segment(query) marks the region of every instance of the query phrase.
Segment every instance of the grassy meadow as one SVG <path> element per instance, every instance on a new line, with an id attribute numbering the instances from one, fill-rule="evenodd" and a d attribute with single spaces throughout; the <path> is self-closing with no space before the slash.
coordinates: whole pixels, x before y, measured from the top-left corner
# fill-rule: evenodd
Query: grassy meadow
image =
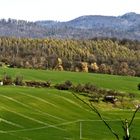
<path id="1" fill-rule="evenodd" d="M 104 125 L 100 120 L 97 115 L 93 112 L 85 105 L 78 100 L 68 91 L 61 91 L 56 89 L 50 88 L 39 88 L 8 86 L 0 86 L 0 139 L 3 140 L 81 140 L 114 140 L 115 138 Z M 137 84 L 140 83 L 140 78 L 136 77 L 119 76 L 87 73 L 64 72 L 52 71 L 40 70 L 22 69 L 18 69 L 0 68 L 0 76 L 1 78 L 5 72 L 13 77 L 17 75 L 23 75 L 24 80 L 33 80 L 44 81 L 51 80 L 53 84 L 60 83 L 70 79 L 74 84 L 83 83 L 92 83 L 99 87 L 109 89 L 114 89 L 122 92 L 131 93 L 135 93 L 138 97 L 138 101 L 140 93 L 137 88 Z M 100 111 L 103 116 L 107 121 L 119 135 L 121 138 L 123 133 L 122 124 L 121 120 L 128 119 L 128 120 L 132 117 L 133 110 L 127 110 L 117 109 L 113 108 L 111 104 L 98 107 L 98 104 L 96 104 Z M 134 139 L 140 139 L 140 112 L 138 112 L 134 121 L 131 131 Z"/>
<path id="2" fill-rule="evenodd" d="M 140 78 L 138 77 L 123 76 L 109 75 L 103 74 L 87 73 L 77 72 L 59 71 L 40 70 L 24 69 L 19 69 L 15 68 L 13 69 L 5 68 L 1 68 L 0 71 L 0 77 L 2 77 L 4 73 L 6 73 L 11 76 L 14 77 L 17 75 L 22 75 L 25 81 L 26 80 L 33 80 L 42 81 L 46 81 L 50 80 L 52 83 L 53 84 L 64 82 L 64 81 L 69 80 L 73 82 L 74 84 L 85 83 L 92 83 L 99 87 L 104 88 L 116 90 L 123 92 L 134 93 L 139 93 L 138 89 L 137 91 L 137 86 L 139 82 L 140 84 Z"/>

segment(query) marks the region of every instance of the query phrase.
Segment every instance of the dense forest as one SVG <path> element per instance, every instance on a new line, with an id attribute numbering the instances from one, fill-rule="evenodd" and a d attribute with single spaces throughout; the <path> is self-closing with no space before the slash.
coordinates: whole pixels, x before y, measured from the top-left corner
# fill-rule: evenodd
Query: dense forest
<path id="1" fill-rule="evenodd" d="M 79 71 L 92 72 L 112 74 L 127 75 L 136 76 L 140 76 L 140 42 L 136 41 L 125 40 L 109 39 L 98 39 L 82 40 L 64 39 L 66 40 L 58 39 L 40 39 L 18 38 L 0 37 L 0 66 L 19 67 L 25 68 L 48 69 L 56 69 L 60 70 Z"/>

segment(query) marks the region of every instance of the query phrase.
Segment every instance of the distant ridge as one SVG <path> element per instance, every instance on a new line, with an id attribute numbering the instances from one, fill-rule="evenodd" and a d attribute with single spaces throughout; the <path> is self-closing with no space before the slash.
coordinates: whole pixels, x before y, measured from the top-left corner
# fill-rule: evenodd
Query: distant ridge
<path id="1" fill-rule="evenodd" d="M 43 21 L 29 22 L 22 20 L 15 20 L 11 19 L 5 20 L 4 19 L 0 20 L 0 36 L 8 36 L 37 38 L 44 38 L 48 37 L 57 38 L 66 38 L 85 39 L 97 37 L 105 37 L 123 39 L 123 38 L 135 40 L 140 40 L 140 14 L 134 13 L 135 12 L 130 12 L 118 17 L 112 16 L 91 15 L 83 16 L 77 18 L 66 22 L 60 22 L 49 20 Z"/>

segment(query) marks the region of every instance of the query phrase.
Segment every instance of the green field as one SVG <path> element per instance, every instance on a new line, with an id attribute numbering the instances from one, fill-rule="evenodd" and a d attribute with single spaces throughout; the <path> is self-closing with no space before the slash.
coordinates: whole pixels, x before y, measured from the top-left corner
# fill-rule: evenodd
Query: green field
<path id="1" fill-rule="evenodd" d="M 114 140 L 115 138 L 104 125 L 99 119 L 95 113 L 91 111 L 88 107 L 75 98 L 69 91 L 61 91 L 51 88 L 35 88 L 23 87 L 5 86 L 1 86 L 0 89 L 0 139 L 3 140 L 80 140 L 80 136 L 84 140 Z M 138 96 L 140 92 L 137 89 L 137 85 L 140 81 L 140 78 L 136 77 L 126 77 L 106 75 L 85 73 L 63 72 L 52 71 L 38 70 L 16 69 L 1 68 L 0 71 L 1 78 L 4 72 L 5 73 L 9 74 L 13 77 L 19 74 L 23 75 L 25 80 L 51 80 L 52 84 L 59 83 L 69 80 L 76 84 L 81 83 L 93 83 L 99 87 L 118 90 L 123 92 L 136 93 Z M 102 114 L 107 121 L 122 138 L 123 131 L 121 121 L 125 119 L 125 118 L 130 119 L 132 115 L 132 110 L 124 110 L 109 108 L 105 108 L 101 107 L 100 110 Z M 135 139 L 140 139 L 140 113 L 138 112 L 134 121 L 131 131 Z"/>
<path id="2" fill-rule="evenodd" d="M 24 80 L 37 80 L 44 81 L 51 80 L 53 85 L 54 84 L 64 82 L 64 81 L 69 80 L 76 84 L 81 83 L 92 83 L 99 87 L 110 89 L 112 89 L 124 92 L 133 93 L 139 93 L 138 89 L 137 91 L 137 86 L 139 82 L 140 84 L 140 78 L 138 77 L 120 76 L 111 75 L 99 74 L 74 72 L 70 72 L 62 71 L 64 72 L 58 71 L 39 70 L 21 69 L 16 69 L 1 68 L 0 71 L 0 76 L 2 77 L 5 72 L 13 77 L 20 74 L 21 75 L 23 76 Z"/>

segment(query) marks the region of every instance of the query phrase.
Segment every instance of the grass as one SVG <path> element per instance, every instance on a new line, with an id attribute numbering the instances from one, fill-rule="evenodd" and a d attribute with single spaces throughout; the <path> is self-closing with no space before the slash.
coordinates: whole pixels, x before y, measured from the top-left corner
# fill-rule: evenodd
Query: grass
<path id="1" fill-rule="evenodd" d="M 0 89 L 0 139 L 5 140 L 80 140 L 80 122 L 81 124 L 81 128 L 82 140 L 114 140 L 115 138 L 108 130 L 104 125 L 99 119 L 97 115 L 93 112 L 91 112 L 89 108 L 78 100 L 68 91 L 61 91 L 54 89 L 35 88 L 23 87 L 5 86 L 1 86 Z M 90 82 L 93 83 L 99 87 L 118 90 L 124 92 L 130 92 L 138 94 L 140 93 L 137 89 L 137 84 L 140 83 L 140 78 L 136 77 L 117 76 L 97 74 L 66 72 L 51 71 L 39 70 L 17 69 L 0 68 L 0 72 L 1 78 L 4 72 L 5 72 L 13 77 L 18 74 L 23 75 L 25 80 L 51 80 L 53 84 L 63 82 L 67 80 L 71 80 L 74 84 L 82 83 L 86 83 Z M 111 105 L 104 105 L 100 107 L 100 111 L 104 117 L 117 133 L 122 137 L 123 131 L 121 121 L 125 119 L 130 119 L 132 115 L 132 110 L 126 110 L 112 109 Z M 134 138 L 136 139 L 140 138 L 140 131 L 139 127 L 140 121 L 140 112 L 138 112 L 134 121 L 132 128 L 132 133 Z"/>
<path id="2" fill-rule="evenodd" d="M 82 136 L 85 140 L 96 139 L 100 139 L 113 140 L 114 138 L 112 135 L 96 115 L 92 112 L 83 104 L 80 101 L 73 97 L 71 93 L 67 91 L 59 91 L 55 89 L 42 89 L 22 87 L 0 87 L 0 113 L 1 121 L 0 130 L 5 131 L 3 132 L 0 131 L 0 138 L 6 140 L 16 139 L 18 140 L 23 139 L 44 140 L 48 139 L 49 140 L 61 140 L 69 138 L 75 140 L 79 140 L 79 127 L 81 121 L 82 123 Z M 132 113 L 130 110 L 126 111 L 118 110 L 105 110 L 101 112 L 105 118 L 118 133 L 122 136 L 121 119 L 122 119 L 131 117 Z M 138 113 L 134 122 L 134 126 L 135 126 L 133 131 L 136 138 L 140 138 L 140 130 L 138 129 L 140 121 L 139 119 L 140 113 Z M 101 136 L 100 132 L 103 132 Z M 3 121 L 3 119 L 7 121 Z"/>
<path id="3" fill-rule="evenodd" d="M 51 80 L 53 84 L 59 83 L 64 81 L 69 80 L 76 84 L 81 83 L 92 83 L 99 87 L 116 90 L 124 92 L 133 93 L 140 93 L 137 86 L 140 82 L 140 78 L 138 77 L 122 76 L 110 75 L 104 74 L 86 73 L 72 72 L 62 71 L 58 71 L 40 70 L 22 69 L 16 69 L 18 68 L 11 69 L 5 68 L 1 68 L 0 71 L 0 76 L 2 77 L 3 74 L 6 73 L 12 76 L 12 77 L 17 75 L 19 74 L 23 75 L 24 79 L 27 80 L 38 80 L 42 81 L 47 80 Z"/>

